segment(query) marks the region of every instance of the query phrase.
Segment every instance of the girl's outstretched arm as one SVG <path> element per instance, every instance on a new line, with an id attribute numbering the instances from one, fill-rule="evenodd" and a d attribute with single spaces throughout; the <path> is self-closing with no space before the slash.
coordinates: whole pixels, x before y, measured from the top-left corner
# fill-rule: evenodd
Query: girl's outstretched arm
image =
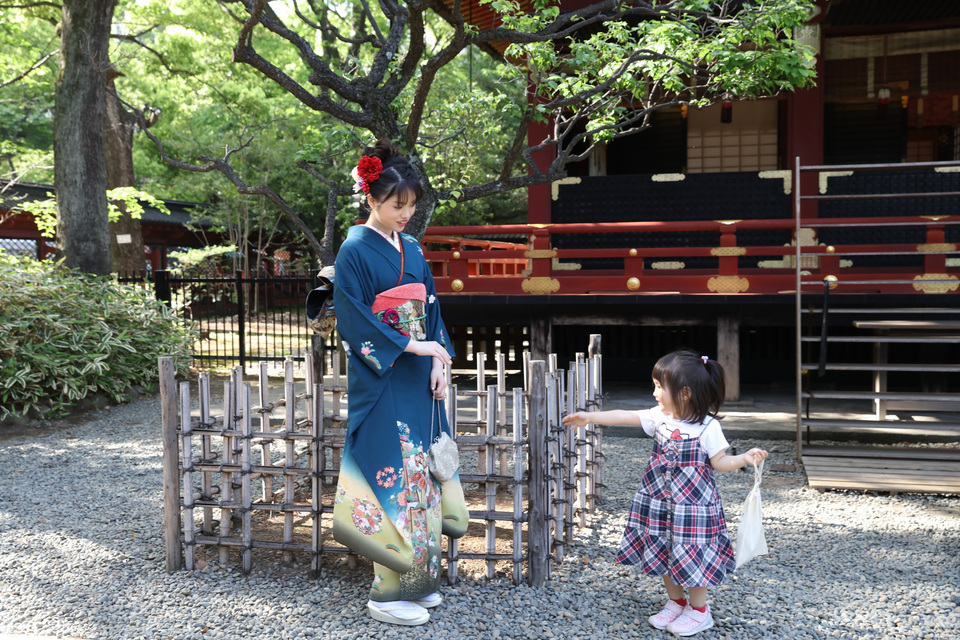
<path id="1" fill-rule="evenodd" d="M 636 412 L 621 410 L 609 410 L 611 411 L 589 412 L 578 412 L 567 415 L 563 418 L 562 423 L 572 428 L 581 427 L 589 423 L 604 425 L 620 425 L 641 426 L 641 422 L 639 417 Z"/>
<path id="2" fill-rule="evenodd" d="M 757 448 L 753 448 L 743 454 L 734 456 L 728 455 L 725 450 L 717 453 L 710 460 L 712 468 L 717 471 L 733 471 L 741 468 L 749 464 L 757 465 L 768 456 L 768 452 L 762 449 Z"/>

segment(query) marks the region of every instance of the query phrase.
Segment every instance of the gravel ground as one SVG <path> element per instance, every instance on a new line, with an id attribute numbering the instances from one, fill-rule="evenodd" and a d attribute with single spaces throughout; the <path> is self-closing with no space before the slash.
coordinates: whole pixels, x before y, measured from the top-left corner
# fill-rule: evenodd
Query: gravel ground
<path id="1" fill-rule="evenodd" d="M 507 577 L 490 582 L 467 580 L 442 590 L 446 600 L 425 627 L 400 628 L 371 621 L 364 608 L 370 569 L 326 569 L 319 580 L 308 579 L 304 565 L 294 569 L 269 568 L 255 560 L 253 574 L 244 577 L 236 567 L 209 566 L 201 572 L 164 572 L 158 397 L 96 412 L 59 429 L 0 438 L 0 633 L 91 639 L 127 639 L 460 638 L 667 638 L 669 634 L 649 628 L 645 618 L 658 609 L 664 595 L 661 580 L 612 563 L 627 511 L 650 451 L 649 439 L 612 437 L 604 439 L 606 499 L 545 589 L 514 587 Z M 771 555 L 752 561 L 709 595 L 717 625 L 698 638 L 959 638 L 960 626 L 960 498 L 810 490 L 801 470 L 766 474 L 764 484 L 765 531 Z M 731 530 L 735 530 L 741 503 L 752 483 L 752 475 L 734 472 L 719 475 Z M 761 445 L 771 451 L 771 463 L 795 463 L 793 443 L 772 440 L 732 442 L 741 449 Z"/>

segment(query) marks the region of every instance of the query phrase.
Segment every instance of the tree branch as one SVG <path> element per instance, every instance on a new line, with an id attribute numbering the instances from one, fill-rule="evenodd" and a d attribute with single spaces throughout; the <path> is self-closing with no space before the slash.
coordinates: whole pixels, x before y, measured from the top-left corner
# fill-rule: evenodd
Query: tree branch
<path id="1" fill-rule="evenodd" d="M 45 1 L 38 1 L 36 2 L 20 3 L 12 4 L 6 3 L 0 4 L 0 9 L 24 9 L 40 7 L 44 6 L 54 8 L 58 10 L 62 10 L 62 5 L 55 2 Z"/>
<path id="2" fill-rule="evenodd" d="M 174 68 L 170 66 L 163 54 L 141 41 L 135 36 L 129 36 L 118 34 L 111 34 L 111 39 L 116 39 L 122 42 L 132 42 L 155 56 L 166 70 L 172 74 L 191 75 L 196 75 L 191 71 L 186 69 Z M 152 29 L 152 28 L 144 32 L 145 33 Z"/>
<path id="3" fill-rule="evenodd" d="M 419 137 L 419 132 L 422 122 L 424 109 L 434 81 L 439 70 L 454 59 L 463 49 L 466 43 L 464 25 L 461 20 L 455 27 L 455 32 L 451 42 L 438 53 L 429 59 L 421 68 L 421 75 L 414 93 L 405 133 L 405 141 L 408 148 L 412 148 Z M 414 62 L 418 61 L 423 52 L 423 32 L 422 12 L 412 12 L 415 17 L 411 19 L 411 50 L 405 64 L 412 58 L 415 41 L 417 45 L 417 58 Z M 397 78 L 396 82 L 402 82 L 401 87 L 407 83 L 417 67 L 413 64 L 408 77 L 405 81 L 402 76 Z M 460 0 L 455 0 L 454 8 L 459 11 Z M 416 34 L 416 39 L 413 30 L 415 24 L 419 25 L 419 29 Z"/>
<path id="4" fill-rule="evenodd" d="M 310 83 L 328 88 L 349 102 L 360 103 L 364 97 L 361 92 L 334 73 L 323 59 L 314 52 L 310 44 L 301 36 L 284 25 L 268 6 L 266 0 L 241 0 L 250 15 L 239 35 L 233 58 L 235 62 L 244 62 L 257 69 L 291 93 L 306 105 L 316 110 L 325 111 L 338 118 L 357 126 L 366 126 L 362 124 L 355 124 L 362 114 L 350 111 L 327 99 L 315 97 L 282 71 L 257 53 L 252 46 L 252 31 L 257 23 L 292 44 L 299 51 L 301 59 L 314 71 L 310 76 Z"/>
<path id="5" fill-rule="evenodd" d="M 323 255 L 323 247 L 317 240 L 309 226 L 296 214 L 286 201 L 265 184 L 250 186 L 238 176 L 228 161 L 232 154 L 249 146 L 256 134 L 252 134 L 248 139 L 237 147 L 227 149 L 223 158 L 219 159 L 208 156 L 199 156 L 198 159 L 206 163 L 201 166 L 177 160 L 169 156 L 163 144 L 148 128 L 147 123 L 142 112 L 117 96 L 118 100 L 134 114 L 142 131 L 158 149 L 162 160 L 169 165 L 182 170 L 204 173 L 218 171 L 234 184 L 238 193 L 249 195 L 261 195 L 272 201 L 288 218 L 304 236 L 318 259 Z"/>
<path id="6" fill-rule="evenodd" d="M 5 87 L 21 80 L 40 67 L 50 58 L 58 53 L 58 51 L 54 50 L 41 57 L 36 63 L 26 70 L 21 73 L 17 76 L 6 81 L 0 82 L 0 88 Z"/>
<path id="7" fill-rule="evenodd" d="M 362 5 L 369 21 L 375 32 L 376 38 L 381 44 L 385 44 L 384 38 L 380 30 L 377 22 L 372 14 L 367 0 L 361 0 Z"/>

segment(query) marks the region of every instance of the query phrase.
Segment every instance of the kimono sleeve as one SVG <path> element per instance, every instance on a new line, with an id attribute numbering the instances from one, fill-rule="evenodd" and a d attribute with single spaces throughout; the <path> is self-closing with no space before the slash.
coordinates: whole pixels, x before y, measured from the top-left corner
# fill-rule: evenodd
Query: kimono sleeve
<path id="1" fill-rule="evenodd" d="M 424 284 L 426 291 L 427 339 L 437 342 L 445 348 L 451 358 L 455 357 L 454 349 L 440 312 L 440 305 L 436 295 L 435 283 L 428 265 L 424 259 Z"/>
<path id="2" fill-rule="evenodd" d="M 344 243 L 336 260 L 336 280 L 334 295 L 338 332 L 358 359 L 379 376 L 383 376 L 405 349 L 410 339 L 376 319 L 371 308 L 377 292 L 372 287 L 376 280 L 372 265 L 364 259 L 356 244 Z"/>

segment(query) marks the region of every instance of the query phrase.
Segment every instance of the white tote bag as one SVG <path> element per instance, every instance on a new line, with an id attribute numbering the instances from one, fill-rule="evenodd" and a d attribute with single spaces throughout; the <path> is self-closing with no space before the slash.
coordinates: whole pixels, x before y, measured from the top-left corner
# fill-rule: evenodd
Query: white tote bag
<path id="1" fill-rule="evenodd" d="M 768 549 L 762 527 L 762 506 L 760 488 L 764 464 L 762 460 L 759 466 L 754 465 L 755 484 L 747 496 L 742 506 L 740 522 L 738 528 L 735 549 L 736 569 L 755 557 L 768 554 Z"/>

